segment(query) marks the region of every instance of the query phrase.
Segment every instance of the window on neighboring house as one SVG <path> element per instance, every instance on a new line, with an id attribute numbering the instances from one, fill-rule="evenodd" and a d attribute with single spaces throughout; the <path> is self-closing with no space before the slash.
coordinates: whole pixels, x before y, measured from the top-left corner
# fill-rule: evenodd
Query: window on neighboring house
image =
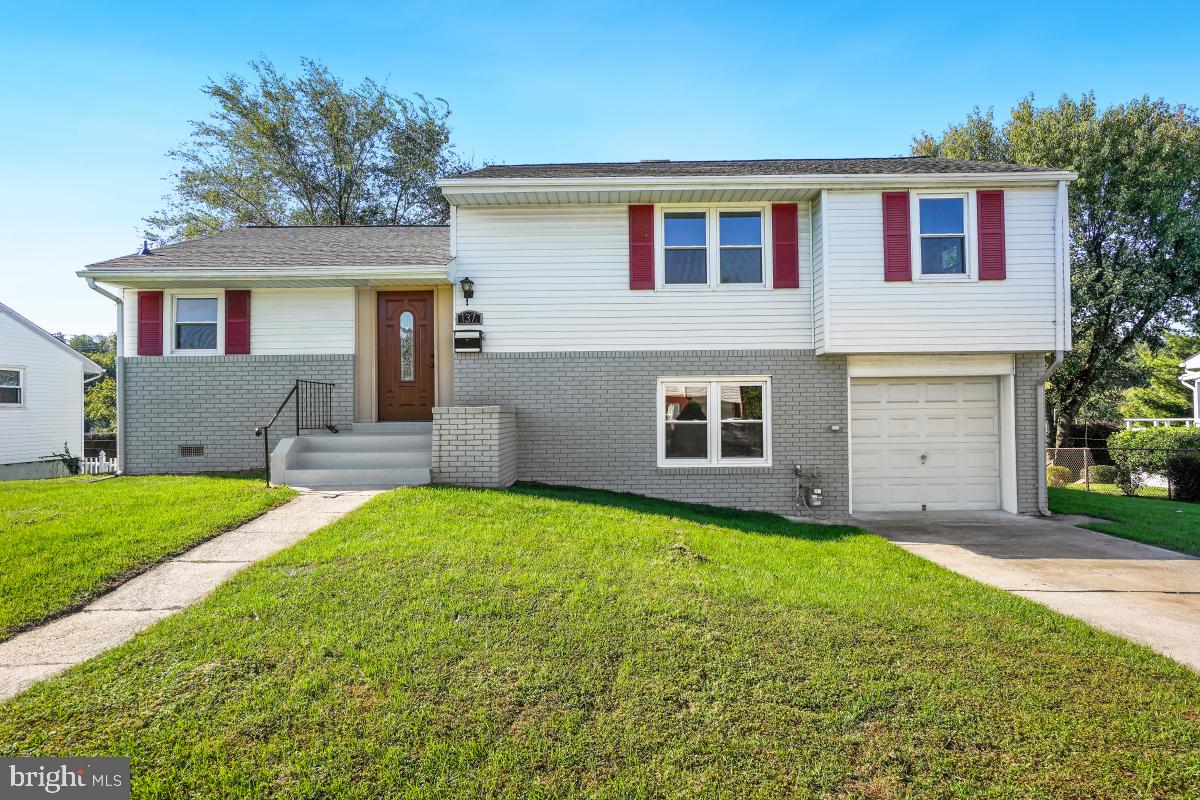
<path id="1" fill-rule="evenodd" d="M 926 276 L 937 275 L 967 275 L 966 259 L 967 255 L 966 238 L 966 197 L 918 197 L 918 206 L 921 274 Z"/>
<path id="2" fill-rule="evenodd" d="M 719 217 L 720 283 L 741 284 L 762 284 L 762 213 L 758 211 L 720 211 Z"/>
<path id="3" fill-rule="evenodd" d="M 659 463 L 663 466 L 730 466 L 765 465 L 769 463 L 769 381 L 765 379 L 725 379 L 719 380 L 666 380 L 659 383 L 661 418 Z"/>
<path id="4" fill-rule="evenodd" d="M 218 298 L 177 297 L 175 301 L 174 326 L 174 349 L 178 351 L 192 350 L 201 351 L 215 351 L 217 347 Z"/>
<path id="5" fill-rule="evenodd" d="M 19 406 L 23 404 L 23 370 L 15 368 L 0 368 L 0 405 Z"/>
<path id="6" fill-rule="evenodd" d="M 703 211 L 669 212 L 663 214 L 664 238 L 664 284 L 703 285 L 708 283 L 707 260 L 707 214 Z"/>

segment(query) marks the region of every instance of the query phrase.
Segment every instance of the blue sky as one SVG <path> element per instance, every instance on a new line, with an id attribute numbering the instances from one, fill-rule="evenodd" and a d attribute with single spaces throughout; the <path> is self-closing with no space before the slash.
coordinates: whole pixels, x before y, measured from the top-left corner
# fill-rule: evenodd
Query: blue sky
<path id="1" fill-rule="evenodd" d="M 86 263 L 131 252 L 140 244 L 141 218 L 160 206 L 172 165 L 165 153 L 186 138 L 189 120 L 204 117 L 209 107 L 199 90 L 208 78 L 245 69 L 246 61 L 263 54 L 290 73 L 304 55 L 322 61 L 351 83 L 370 75 L 400 92 L 444 97 L 452 104 L 456 143 L 465 154 L 498 162 L 897 155 L 921 129 L 938 130 L 976 105 L 1003 112 L 1030 90 L 1044 101 L 1093 89 L 1103 105 L 1145 94 L 1200 106 L 1200 13 L 1193 4 L 1005 3 L 984 14 L 982 4 L 778 3 L 487 3 L 219 2 L 198 3 L 15 3 L 0 18 L 0 299 L 53 332 L 107 332 L 115 327 L 112 305 L 89 291 L 73 272 Z"/>

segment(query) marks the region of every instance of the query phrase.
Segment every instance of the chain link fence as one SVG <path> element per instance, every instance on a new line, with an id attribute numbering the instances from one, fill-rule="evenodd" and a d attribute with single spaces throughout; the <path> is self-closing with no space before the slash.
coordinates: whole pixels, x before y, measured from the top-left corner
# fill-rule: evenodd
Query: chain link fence
<path id="1" fill-rule="evenodd" d="M 1102 493 L 1168 499 L 1200 501 L 1197 488 L 1200 484 L 1200 450 L 1180 448 L 1171 449 L 1089 447 L 1055 448 L 1046 448 L 1046 477 L 1048 486 Z"/>

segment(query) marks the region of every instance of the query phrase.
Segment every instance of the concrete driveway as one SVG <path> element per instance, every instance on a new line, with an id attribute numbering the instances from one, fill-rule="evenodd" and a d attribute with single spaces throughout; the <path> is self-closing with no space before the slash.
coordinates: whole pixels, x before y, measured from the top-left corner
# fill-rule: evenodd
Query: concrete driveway
<path id="1" fill-rule="evenodd" d="M 1056 515 L 1052 518 L 1024 517 L 998 512 L 879 514 L 854 516 L 859 525 L 924 558 L 969 577 L 1028 598 L 1097 627 L 1148 646 L 1196 670 L 1200 670 L 1200 559 L 1076 527 L 1087 518 Z"/>

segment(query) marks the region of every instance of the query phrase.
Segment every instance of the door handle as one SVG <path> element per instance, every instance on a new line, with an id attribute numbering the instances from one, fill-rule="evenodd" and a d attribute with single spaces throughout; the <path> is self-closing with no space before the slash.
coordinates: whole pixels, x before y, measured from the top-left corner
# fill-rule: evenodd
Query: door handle
<path id="1" fill-rule="evenodd" d="M 922 464 L 926 463 L 926 462 L 928 458 L 928 454 L 923 452 L 920 456 L 920 460 Z"/>

